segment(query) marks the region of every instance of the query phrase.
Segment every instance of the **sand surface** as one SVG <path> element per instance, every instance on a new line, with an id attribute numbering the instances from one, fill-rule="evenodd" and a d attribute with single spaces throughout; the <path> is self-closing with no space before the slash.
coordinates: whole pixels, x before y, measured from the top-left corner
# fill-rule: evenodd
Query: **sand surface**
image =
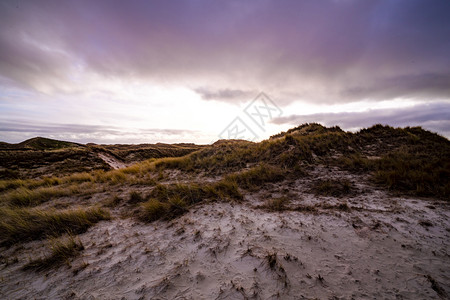
<path id="1" fill-rule="evenodd" d="M 0 299 L 7 299 L 400 299 L 442 299 L 433 288 L 428 275 L 434 279 L 446 294 L 450 294 L 450 268 L 449 247 L 450 213 L 447 202 L 389 196 L 386 192 L 375 190 L 347 199 L 351 211 L 320 209 L 315 213 L 294 211 L 270 212 L 256 207 L 270 194 L 275 195 L 279 188 L 275 184 L 263 192 L 248 194 L 244 203 L 214 203 L 202 204 L 180 218 L 170 222 L 159 221 L 151 224 L 143 224 L 131 218 L 116 218 L 98 224 L 80 237 L 86 249 L 68 266 L 45 272 L 20 271 L 21 263 L 0 267 Z M 3 256 L 17 256 L 21 262 L 45 251 L 42 242 L 37 241 L 3 250 Z M 328 197 L 314 197 L 303 192 L 300 184 L 291 188 L 293 192 L 291 204 L 342 201 Z"/>
<path id="2" fill-rule="evenodd" d="M 126 167 L 127 165 L 123 162 L 119 160 L 111 155 L 107 153 L 102 152 L 98 152 L 100 153 L 97 153 L 98 157 L 100 158 L 106 163 L 113 169 L 118 169 Z"/>

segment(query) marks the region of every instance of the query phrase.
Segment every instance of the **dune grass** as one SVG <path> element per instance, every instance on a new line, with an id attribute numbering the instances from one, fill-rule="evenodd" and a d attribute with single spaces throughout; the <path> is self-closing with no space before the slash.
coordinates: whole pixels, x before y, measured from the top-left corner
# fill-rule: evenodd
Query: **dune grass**
<path id="1" fill-rule="evenodd" d="M 70 264 L 70 260 L 78 255 L 84 248 L 84 247 L 80 240 L 71 235 L 70 234 L 67 238 L 63 239 L 51 239 L 49 243 L 50 255 L 43 258 L 39 258 L 32 260 L 26 264 L 21 268 L 24 270 L 28 270 L 43 271 L 66 264 Z"/>
<path id="2" fill-rule="evenodd" d="M 219 182 L 207 184 L 199 184 L 195 183 L 189 184 L 176 184 L 164 185 L 160 184 L 156 186 L 154 190 L 150 193 L 149 197 L 164 201 L 168 200 L 174 197 L 178 196 L 185 200 L 187 204 L 191 205 L 202 201 L 205 199 L 222 200 L 226 198 L 241 200 L 242 196 L 240 193 L 236 184 L 232 182 L 224 181 L 219 181 Z"/>
<path id="3" fill-rule="evenodd" d="M 214 183 L 199 185 L 201 184 L 183 184 L 157 185 L 148 196 L 149 200 L 141 204 L 139 218 L 144 221 L 151 222 L 159 219 L 168 220 L 172 219 L 187 212 L 189 208 L 198 203 L 208 200 L 235 200 L 239 201 L 243 199 L 242 195 L 239 191 L 237 183 L 224 180 Z"/>
<path id="4" fill-rule="evenodd" d="M 35 189 L 41 187 L 50 187 L 55 186 L 72 183 L 93 182 L 94 178 L 92 174 L 87 172 L 82 172 L 78 173 L 75 173 L 69 176 L 59 177 L 52 176 L 50 177 L 44 177 L 40 179 L 24 179 L 2 180 L 0 182 L 0 191 L 6 191 L 12 189 L 16 189 L 22 187 L 29 189 Z"/>
<path id="5" fill-rule="evenodd" d="M 376 125 L 356 133 L 343 132 L 339 127 L 327 128 L 319 124 L 304 124 L 270 139 L 257 143 L 236 140 L 230 141 L 221 141 L 181 157 L 153 158 L 119 170 L 104 171 L 99 170 L 88 173 L 78 173 L 63 177 L 52 177 L 30 180 L 13 179 L 0 181 L 0 191 L 3 197 L 16 206 L 29 206 L 36 205 L 52 198 L 79 193 L 76 186 L 85 182 L 101 185 L 157 185 L 158 181 L 164 180 L 165 169 L 174 169 L 184 172 L 194 172 L 209 175 L 224 175 L 223 184 L 234 185 L 252 191 L 269 182 L 275 182 L 307 175 L 308 169 L 317 164 L 336 166 L 344 170 L 359 174 L 370 173 L 372 181 L 393 191 L 416 195 L 448 198 L 450 194 L 450 142 L 446 139 L 417 127 L 409 128 L 393 128 L 388 126 Z M 324 184 L 323 188 L 317 187 L 317 192 L 330 195 L 333 188 Z M 196 194 L 200 189 L 195 189 L 189 194 Z M 220 189 L 227 189 L 225 185 Z"/>
<path id="6" fill-rule="evenodd" d="M 327 196 L 340 197 L 346 195 L 348 195 L 354 191 L 353 184 L 349 180 L 345 179 L 338 179 L 340 180 L 332 179 L 328 179 L 324 180 L 319 180 L 314 183 L 310 191 L 316 195 Z"/>
<path id="7" fill-rule="evenodd" d="M 444 158 L 439 158 L 435 156 L 424 156 L 403 152 L 394 152 L 383 157 L 374 164 L 374 171 L 373 180 L 377 183 L 381 184 L 394 191 L 404 192 L 421 196 L 435 196 L 450 199 L 450 157 Z"/>
<path id="8" fill-rule="evenodd" d="M 38 179 L 20 179 L 0 180 L 0 192 L 6 191 L 19 188 L 25 188 L 31 190 L 42 187 L 48 188 L 63 185 L 77 184 L 85 182 L 98 183 L 107 183 L 111 184 L 128 183 L 134 179 L 132 175 L 144 176 L 155 169 L 154 163 L 155 159 L 150 159 L 152 160 L 145 161 L 123 169 L 106 171 L 102 170 L 97 170 L 90 172 L 81 172 L 61 177 L 45 177 Z"/>
<path id="9" fill-rule="evenodd" d="M 152 199 L 142 204 L 141 208 L 142 208 L 140 216 L 141 220 L 148 222 L 157 221 L 155 220 L 162 219 L 169 220 L 177 217 L 188 211 L 188 206 L 186 202 L 179 196 L 175 196 L 165 201 L 161 201 L 157 199 Z"/>
<path id="10" fill-rule="evenodd" d="M 245 189 L 254 190 L 260 187 L 264 184 L 270 182 L 277 182 L 283 180 L 285 177 L 285 172 L 279 168 L 274 167 L 266 164 L 262 164 L 248 170 L 241 172 L 230 174 L 225 177 L 225 181 L 236 182 L 237 185 Z"/>
<path id="11" fill-rule="evenodd" d="M 58 236 L 64 233 L 69 232 L 76 234 L 84 232 L 91 226 L 101 220 L 106 220 L 110 218 L 109 212 L 100 208 L 78 209 L 65 210 L 61 211 L 49 209 L 43 210 L 40 209 L 0 207 L 0 245 L 10 245 L 19 242 L 42 239 L 48 236 Z"/>
<path id="12" fill-rule="evenodd" d="M 4 197 L 5 202 L 12 206 L 35 206 L 50 200 L 51 199 L 57 197 L 67 196 L 79 193 L 80 189 L 78 185 L 71 185 L 66 187 L 57 186 L 51 187 L 41 187 L 31 190 L 25 187 L 21 187 L 8 193 Z"/>
<path id="13" fill-rule="evenodd" d="M 285 196 L 280 197 L 267 200 L 265 204 L 259 208 L 264 208 L 270 211 L 284 211 L 286 208 L 286 206 L 289 202 L 289 198 Z"/>

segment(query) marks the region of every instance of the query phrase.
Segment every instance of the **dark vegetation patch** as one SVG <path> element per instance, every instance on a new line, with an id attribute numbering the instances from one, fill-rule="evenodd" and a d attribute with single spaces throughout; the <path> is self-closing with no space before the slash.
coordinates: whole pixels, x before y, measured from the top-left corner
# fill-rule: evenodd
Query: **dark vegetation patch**
<path id="1" fill-rule="evenodd" d="M 164 145 L 80 145 L 50 150 L 17 149 L 9 151 L 0 151 L 0 168 L 9 180 L 0 181 L 0 192 L 18 188 L 12 202 L 23 206 L 40 204 L 53 196 L 46 197 L 46 193 L 54 193 L 56 198 L 62 196 L 70 183 L 88 182 L 97 183 L 155 185 L 158 180 L 158 173 L 162 175 L 160 180 L 164 180 L 168 169 L 175 169 L 182 172 L 200 173 L 204 176 L 223 176 L 225 181 L 235 182 L 240 188 L 252 191 L 261 188 L 264 184 L 284 180 L 292 180 L 308 174 L 308 170 L 319 164 L 338 167 L 353 173 L 362 174 L 370 174 L 369 178 L 374 183 L 398 193 L 450 199 L 450 142 L 445 138 L 417 127 L 409 128 L 393 128 L 388 126 L 376 125 L 356 133 L 343 132 L 339 127 L 327 128 L 319 124 L 304 124 L 259 143 L 237 140 L 221 140 L 210 146 L 197 146 L 190 144 Z M 124 161 L 130 160 L 133 156 L 153 158 L 123 169 L 111 171 L 104 171 L 108 166 L 100 166 L 103 162 L 93 163 L 92 159 L 99 159 L 94 151 L 106 151 Z M 329 181 L 313 188 L 314 192 L 321 195 L 339 196 L 348 195 L 349 184 Z M 35 175 L 44 172 L 47 177 L 31 180 L 24 180 L 24 170 L 28 170 Z M 83 171 L 85 166 L 88 171 L 61 177 L 61 174 Z M 52 169 L 58 169 L 57 176 L 48 176 Z M 63 188 L 51 191 L 51 187 L 65 184 Z M 187 154 L 180 157 L 163 157 Z M 67 164 L 70 168 L 66 168 L 61 164 Z M 22 154 L 29 157 L 25 159 Z"/>
<path id="2" fill-rule="evenodd" d="M 34 138 L 17 144 L 0 143 L 0 180 L 4 180 L 32 178 L 37 178 L 50 175 L 61 176 L 69 175 L 78 172 L 89 172 L 95 170 L 109 170 L 112 168 L 97 156 L 97 152 L 106 153 L 125 163 L 139 162 L 151 158 L 173 157 L 184 156 L 205 146 L 190 144 L 160 144 L 120 145 L 98 145 L 92 144 L 86 145 L 43 138 Z"/>
<path id="3" fill-rule="evenodd" d="M 130 194 L 129 198 L 128 203 L 133 204 L 139 203 L 144 201 L 144 199 L 140 193 L 136 191 L 132 191 Z"/>
<path id="4" fill-rule="evenodd" d="M 235 200 L 239 201 L 243 199 L 236 183 L 223 180 L 215 183 L 205 184 L 185 184 L 157 185 L 147 197 L 149 200 L 141 205 L 139 220 L 150 222 L 160 219 L 169 220 L 179 216 L 188 211 L 191 206 L 206 200 Z"/>
<path id="5" fill-rule="evenodd" d="M 274 198 L 267 200 L 265 204 L 259 208 L 263 208 L 266 209 L 270 211 L 283 211 L 287 209 L 287 206 L 286 206 L 289 202 L 289 198 L 285 196 L 281 196 L 283 197 Z"/>
<path id="6" fill-rule="evenodd" d="M 23 179 L 28 178 L 37 178 L 50 175 L 61 176 L 72 174 L 78 172 L 89 172 L 93 170 L 108 170 L 111 168 L 93 152 L 86 148 L 78 146 L 74 148 L 66 148 L 55 150 L 0 150 L 0 167 L 9 170 L 8 172 L 15 172 L 20 175 L 17 177 Z M 0 177 L 0 179 L 12 179 L 10 175 L 5 177 Z"/>
<path id="7" fill-rule="evenodd" d="M 106 152 L 111 155 L 127 163 L 138 162 L 153 158 L 158 159 L 168 157 L 179 157 L 187 155 L 192 152 L 206 147 L 201 145 L 197 145 L 190 143 L 167 144 L 161 143 L 155 144 L 122 145 L 90 145 L 90 147 L 96 151 Z"/>
<path id="8" fill-rule="evenodd" d="M 228 175 L 225 178 L 226 181 L 236 182 L 241 188 L 253 190 L 261 187 L 266 183 L 272 183 L 282 181 L 286 176 L 286 172 L 279 168 L 264 164 L 260 165 L 245 171 Z"/>
<path id="9" fill-rule="evenodd" d="M 386 155 L 379 160 L 374 162 L 373 170 L 374 170 L 373 180 L 377 183 L 381 184 L 392 190 L 422 196 L 434 196 L 450 198 L 450 151 L 442 148 L 442 152 L 437 150 L 426 153 L 417 152 L 410 149 L 404 149 Z"/>
<path id="10" fill-rule="evenodd" d="M 211 146 L 184 157 L 179 158 L 161 159 L 154 164 L 158 168 L 178 169 L 189 172 L 194 172 L 203 171 L 209 174 L 228 174 L 232 172 L 236 172 L 246 168 L 250 165 L 261 163 L 276 165 L 281 169 L 292 172 L 301 161 L 312 161 L 311 152 L 306 145 L 292 138 L 272 140 L 266 140 L 259 143 L 254 143 L 246 141 L 221 141 L 217 142 Z"/>
<path id="11" fill-rule="evenodd" d="M 354 193 L 354 189 L 353 185 L 349 180 L 345 179 L 338 180 L 334 179 L 328 179 L 324 180 L 319 180 L 314 183 L 311 189 L 311 192 L 317 195 L 323 196 L 327 196 L 340 197 Z"/>
<path id="12" fill-rule="evenodd" d="M 64 233 L 69 232 L 76 234 L 85 232 L 92 225 L 102 220 L 106 220 L 110 218 L 109 212 L 103 209 L 97 208 L 69 210 L 65 210 L 61 211 L 48 209 L 44 210 L 38 209 L 0 207 L 0 245 L 8 246 L 16 243 L 34 240 L 38 240 L 49 236 L 52 237 L 58 236 Z"/>
<path id="13" fill-rule="evenodd" d="M 80 191 L 78 185 L 73 185 L 65 187 L 41 187 L 31 190 L 27 188 L 23 187 L 17 189 L 6 194 L 4 199 L 9 205 L 14 206 L 22 207 L 29 206 L 35 206 L 48 201 L 56 197 L 68 196 L 74 194 L 78 193 Z"/>
<path id="14" fill-rule="evenodd" d="M 339 127 L 327 128 L 317 124 L 305 124 L 258 143 L 243 141 L 221 141 L 187 156 L 160 160 L 155 163 L 156 167 L 161 169 L 170 168 L 191 172 L 203 171 L 209 174 L 221 174 L 239 171 L 253 164 L 277 166 L 286 177 L 304 176 L 308 167 L 316 163 L 337 166 L 344 170 L 359 174 L 366 173 L 371 174 L 370 181 L 394 191 L 413 195 L 449 198 L 450 194 L 450 142 L 445 138 L 417 127 L 395 128 L 388 126 L 376 125 L 356 133 L 343 132 Z M 346 195 L 348 186 L 344 183 L 334 187 L 332 181 L 318 189 L 318 193 Z M 244 185 L 250 186 L 253 184 L 242 181 Z"/>

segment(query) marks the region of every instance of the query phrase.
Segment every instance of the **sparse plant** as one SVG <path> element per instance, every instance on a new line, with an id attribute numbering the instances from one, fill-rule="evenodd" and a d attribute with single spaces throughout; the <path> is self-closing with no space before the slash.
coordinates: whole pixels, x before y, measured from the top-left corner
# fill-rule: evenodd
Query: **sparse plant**
<path id="1" fill-rule="evenodd" d="M 345 179 L 337 180 L 328 179 L 324 180 L 318 180 L 313 186 L 311 190 L 314 194 L 324 196 L 331 196 L 338 197 L 350 194 L 353 190 L 353 185 L 349 180 Z"/>
<path id="2" fill-rule="evenodd" d="M 75 239 L 71 234 L 67 238 L 63 239 L 51 239 L 49 247 L 51 251 L 50 255 L 46 257 L 33 260 L 24 265 L 22 269 L 27 270 L 43 271 L 55 267 L 57 267 L 65 263 L 69 264 L 71 259 L 79 254 L 85 248 L 79 239 Z"/>
<path id="3" fill-rule="evenodd" d="M 282 211 L 286 209 L 286 205 L 289 201 L 289 200 L 286 196 L 282 196 L 282 197 L 275 198 L 267 200 L 265 205 L 265 209 L 266 208 L 271 211 Z"/>
<path id="4" fill-rule="evenodd" d="M 277 265 L 277 254 L 275 253 L 268 253 L 266 256 L 266 260 L 268 265 L 270 269 L 275 270 L 275 269 Z"/>
<path id="5" fill-rule="evenodd" d="M 140 203 L 144 201 L 144 199 L 140 193 L 136 191 L 131 191 L 133 192 L 130 192 L 128 203 L 133 204 Z"/>
<path id="6" fill-rule="evenodd" d="M 113 195 L 113 197 L 111 199 L 107 200 L 105 204 L 103 204 L 107 207 L 115 207 L 121 203 L 122 199 L 122 198 L 117 195 Z"/>

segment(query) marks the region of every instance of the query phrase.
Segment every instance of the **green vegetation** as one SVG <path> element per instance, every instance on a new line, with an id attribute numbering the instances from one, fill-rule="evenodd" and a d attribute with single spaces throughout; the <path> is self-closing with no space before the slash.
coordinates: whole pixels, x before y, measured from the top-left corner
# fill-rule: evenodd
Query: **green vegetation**
<path id="1" fill-rule="evenodd" d="M 51 253 L 49 256 L 32 260 L 30 262 L 23 266 L 22 270 L 29 270 L 42 271 L 50 269 L 50 268 L 59 266 L 65 263 L 70 264 L 70 259 L 78 255 L 84 248 L 84 247 L 80 240 L 76 240 L 71 234 L 69 237 L 63 240 L 53 239 L 50 242 L 50 249 Z"/>
<path id="2" fill-rule="evenodd" d="M 278 168 L 264 164 L 260 165 L 245 171 L 228 175 L 225 178 L 226 181 L 236 182 L 240 187 L 247 189 L 255 189 L 259 187 L 265 183 L 272 182 L 277 182 L 283 180 L 285 177 L 285 172 Z"/>
<path id="3" fill-rule="evenodd" d="M 106 220 L 110 218 L 108 211 L 99 208 L 81 209 L 68 210 L 60 211 L 48 209 L 44 210 L 40 209 L 0 207 L 0 245 L 10 245 L 19 242 L 41 239 L 50 236 L 57 236 L 67 232 L 71 232 L 75 234 L 85 232 L 91 226 L 101 220 Z"/>
<path id="4" fill-rule="evenodd" d="M 306 144 L 290 137 L 272 140 L 266 140 L 259 143 L 254 143 L 246 141 L 221 141 L 217 142 L 211 146 L 195 152 L 187 156 L 175 159 L 165 159 L 156 161 L 154 165 L 158 168 L 179 169 L 188 172 L 196 172 L 203 171 L 209 174 L 221 174 L 239 171 L 245 168 L 250 164 L 265 163 L 276 165 L 285 170 L 293 170 L 298 163 L 303 160 L 308 162 L 312 160 L 311 152 Z"/>
<path id="5" fill-rule="evenodd" d="M 342 168 L 356 172 L 370 172 L 372 181 L 389 189 L 397 192 L 421 196 L 439 197 L 449 199 L 450 195 L 450 141 L 436 134 L 426 131 L 419 127 L 393 128 L 388 126 L 376 125 L 370 128 L 362 130 L 355 135 L 362 149 L 370 147 L 370 151 L 361 151 L 353 155 L 339 159 L 338 163 Z M 363 155 L 380 157 L 377 159 L 365 159 Z"/>
<path id="6" fill-rule="evenodd" d="M 197 184 L 183 184 L 157 185 L 152 191 L 149 196 L 149 200 L 141 205 L 141 210 L 140 219 L 144 221 L 154 221 L 160 219 L 172 219 L 186 212 L 193 205 L 206 200 L 242 200 L 243 198 L 235 182 L 225 181 L 224 180 L 214 183 L 201 185 Z"/>
<path id="7" fill-rule="evenodd" d="M 375 172 L 373 178 L 375 182 L 386 186 L 391 190 L 424 196 L 434 196 L 450 198 L 450 151 L 447 157 L 441 157 L 433 155 L 422 155 L 415 153 L 402 152 L 400 151 L 391 153 L 376 161 L 373 168 Z"/>
<path id="8" fill-rule="evenodd" d="M 95 145 L 93 144 L 85 145 L 42 138 L 34 138 L 18 144 L 10 144 L 0 142 L 0 180 L 29 179 L 37 179 L 52 174 L 58 177 L 68 176 L 74 173 L 90 172 L 101 170 L 106 171 L 112 168 L 99 157 L 98 153 L 106 154 L 122 162 L 127 164 L 165 157 L 177 157 L 186 155 L 204 147 L 200 145 L 188 144 L 175 144 L 171 145 L 165 144 L 119 145 Z M 133 172 L 137 169 L 129 168 L 126 172 Z M 0 182 L 0 191 L 2 186 Z"/>
<path id="9" fill-rule="evenodd" d="M 152 199 L 142 204 L 142 208 L 140 216 L 140 219 L 147 222 L 151 222 L 160 219 L 170 220 L 188 211 L 188 206 L 185 201 L 178 196 L 174 196 L 166 201 L 162 202 L 156 199 Z"/>
<path id="10" fill-rule="evenodd" d="M 36 189 L 32 190 L 24 187 L 12 191 L 5 195 L 5 199 L 7 203 L 13 206 L 35 206 L 47 201 L 48 201 L 52 198 L 72 195 L 79 192 L 79 186 L 75 185 L 73 185 L 66 187 L 40 187 Z"/>

